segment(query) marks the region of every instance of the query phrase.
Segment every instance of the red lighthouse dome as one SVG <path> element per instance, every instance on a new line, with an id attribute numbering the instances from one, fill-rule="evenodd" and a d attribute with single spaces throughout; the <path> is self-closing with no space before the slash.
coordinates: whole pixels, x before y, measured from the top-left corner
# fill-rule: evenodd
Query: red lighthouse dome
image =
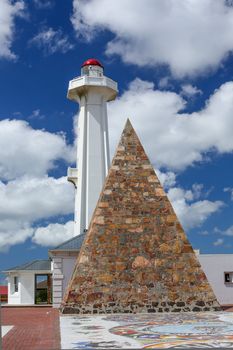
<path id="1" fill-rule="evenodd" d="M 93 66 L 99 66 L 103 68 L 103 66 L 100 62 L 100 61 L 94 58 L 89 58 L 91 59 L 88 59 L 83 63 L 81 67 L 92 65 Z"/>

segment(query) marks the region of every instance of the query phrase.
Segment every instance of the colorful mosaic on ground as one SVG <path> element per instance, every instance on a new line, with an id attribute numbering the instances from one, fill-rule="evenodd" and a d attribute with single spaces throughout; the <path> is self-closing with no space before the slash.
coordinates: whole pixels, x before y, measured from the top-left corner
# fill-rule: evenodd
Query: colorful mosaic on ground
<path id="1" fill-rule="evenodd" d="M 72 316 L 61 317 L 61 341 L 63 349 L 163 349 L 174 349 L 229 348 L 233 348 L 233 313 L 227 313 L 219 312 L 211 313 L 207 312 L 201 313 L 176 313 L 124 315 Z"/>
<path id="2" fill-rule="evenodd" d="M 127 121 L 107 178 L 91 222 L 90 227 L 76 263 L 75 269 L 62 305 L 62 313 L 119 313 L 201 311 L 220 310 L 219 305 L 205 275 L 164 191 L 144 150 L 131 124 Z"/>

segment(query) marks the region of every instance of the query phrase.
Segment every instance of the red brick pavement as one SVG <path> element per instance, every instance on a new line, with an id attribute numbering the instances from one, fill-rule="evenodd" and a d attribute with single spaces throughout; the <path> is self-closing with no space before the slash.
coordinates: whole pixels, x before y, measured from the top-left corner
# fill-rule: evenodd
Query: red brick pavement
<path id="1" fill-rule="evenodd" d="M 3 350 L 46 350 L 44 349 L 53 350 L 60 349 L 60 339 L 59 318 L 59 314 L 58 310 L 51 308 L 45 308 L 41 307 L 33 308 L 2 308 L 2 325 L 15 325 L 3 338 Z"/>

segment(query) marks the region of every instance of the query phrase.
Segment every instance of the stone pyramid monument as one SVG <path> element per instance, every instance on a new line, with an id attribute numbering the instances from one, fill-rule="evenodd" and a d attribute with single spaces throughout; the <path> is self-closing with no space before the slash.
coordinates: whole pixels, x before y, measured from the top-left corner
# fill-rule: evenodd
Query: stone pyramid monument
<path id="1" fill-rule="evenodd" d="M 90 224 L 89 229 L 79 254 L 74 271 L 61 307 L 62 313 L 107 313 L 203 311 L 220 310 L 220 306 L 178 219 L 131 124 L 128 119 L 109 172 Z"/>

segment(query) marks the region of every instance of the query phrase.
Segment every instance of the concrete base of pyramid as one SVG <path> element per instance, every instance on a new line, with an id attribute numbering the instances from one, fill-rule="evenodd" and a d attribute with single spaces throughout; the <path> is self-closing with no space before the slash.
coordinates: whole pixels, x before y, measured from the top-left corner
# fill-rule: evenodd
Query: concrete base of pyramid
<path id="1" fill-rule="evenodd" d="M 132 303 L 128 304 L 120 304 L 112 302 L 105 304 L 96 304 L 84 305 L 80 304 L 80 306 L 76 304 L 72 307 L 72 305 L 66 306 L 61 309 L 63 314 L 104 314 L 127 313 L 151 313 L 174 312 L 192 312 L 215 311 L 222 311 L 222 309 L 216 301 L 206 303 L 202 301 L 197 301 L 192 304 L 188 304 L 183 301 L 171 302 L 172 301 L 164 302 L 155 302 L 151 301 L 146 304 L 141 303 L 141 304 Z"/>

